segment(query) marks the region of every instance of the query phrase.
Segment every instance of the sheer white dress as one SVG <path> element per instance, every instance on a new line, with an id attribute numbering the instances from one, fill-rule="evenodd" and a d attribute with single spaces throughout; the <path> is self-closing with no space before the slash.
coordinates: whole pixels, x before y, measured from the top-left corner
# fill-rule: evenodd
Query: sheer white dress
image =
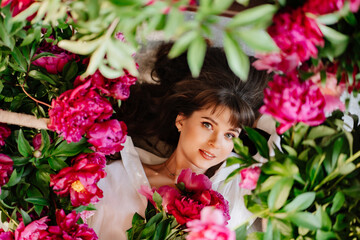
<path id="1" fill-rule="evenodd" d="M 103 190 L 104 196 L 96 205 L 96 213 L 88 219 L 87 223 L 95 230 L 100 240 L 126 240 L 126 230 L 130 228 L 133 215 L 136 212 L 143 216 L 146 208 L 147 202 L 146 198 L 137 192 L 141 185 L 145 185 L 150 186 L 141 163 L 150 164 L 160 164 L 166 160 L 142 149 L 134 147 L 131 137 L 127 137 L 124 148 L 121 152 L 122 160 L 112 162 L 106 166 L 107 176 L 98 183 L 99 187 Z M 252 214 L 244 207 L 243 195 L 248 194 L 248 190 L 238 188 L 240 180 L 239 175 L 233 180 L 225 184 L 226 177 L 231 173 L 235 166 L 225 167 L 225 162 L 211 179 L 213 189 L 219 192 L 229 201 L 230 213 L 231 218 L 227 227 L 235 228 L 248 219 Z"/>

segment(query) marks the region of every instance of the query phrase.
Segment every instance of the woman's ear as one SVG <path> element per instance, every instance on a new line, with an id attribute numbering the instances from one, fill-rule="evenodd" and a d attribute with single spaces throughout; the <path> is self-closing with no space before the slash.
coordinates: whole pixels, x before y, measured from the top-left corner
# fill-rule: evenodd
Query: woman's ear
<path id="1" fill-rule="evenodd" d="M 185 115 L 183 113 L 179 113 L 176 118 L 175 123 L 176 128 L 177 126 L 178 132 L 182 132 L 181 131 L 183 125 L 183 122 L 185 118 Z"/>

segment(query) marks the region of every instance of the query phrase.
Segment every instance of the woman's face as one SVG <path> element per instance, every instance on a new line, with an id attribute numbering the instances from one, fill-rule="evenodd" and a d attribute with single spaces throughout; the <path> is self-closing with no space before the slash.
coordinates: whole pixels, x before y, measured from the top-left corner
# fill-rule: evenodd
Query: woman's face
<path id="1" fill-rule="evenodd" d="M 183 164 L 199 170 L 205 170 L 225 160 L 233 149 L 233 143 L 232 139 L 239 136 L 240 132 L 240 128 L 230 125 L 229 120 L 232 112 L 226 107 L 218 107 L 213 113 L 213 108 L 196 111 L 189 117 L 179 114 L 176 120 L 176 126 L 180 132 L 180 136 L 177 148 L 175 154 L 177 161 L 182 161 Z"/>

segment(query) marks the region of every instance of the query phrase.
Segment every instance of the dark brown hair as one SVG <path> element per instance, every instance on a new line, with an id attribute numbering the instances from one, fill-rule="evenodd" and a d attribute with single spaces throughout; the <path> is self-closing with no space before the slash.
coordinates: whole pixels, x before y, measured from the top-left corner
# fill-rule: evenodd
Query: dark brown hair
<path id="1" fill-rule="evenodd" d="M 218 107 L 228 107 L 233 114 L 229 121 L 234 127 L 252 126 L 259 114 L 258 109 L 262 105 L 263 93 L 263 88 L 266 86 L 267 76 L 266 72 L 258 71 L 251 67 L 248 81 L 242 81 L 232 72 L 227 63 L 226 56 L 221 48 L 208 47 L 202 69 L 199 76 L 195 78 L 191 75 L 189 68 L 187 64 L 186 53 L 174 59 L 169 59 L 167 56 L 172 44 L 167 44 L 160 47 L 157 56 L 152 73 L 152 77 L 156 82 L 156 84 L 143 83 L 133 86 L 131 90 L 131 96 L 123 105 L 119 113 L 119 118 L 125 121 L 128 126 L 129 135 L 135 137 L 158 136 L 158 138 L 175 147 L 179 136 L 175 124 L 176 116 L 181 113 L 188 117 L 195 111 L 210 107 L 214 107 L 214 111 Z"/>

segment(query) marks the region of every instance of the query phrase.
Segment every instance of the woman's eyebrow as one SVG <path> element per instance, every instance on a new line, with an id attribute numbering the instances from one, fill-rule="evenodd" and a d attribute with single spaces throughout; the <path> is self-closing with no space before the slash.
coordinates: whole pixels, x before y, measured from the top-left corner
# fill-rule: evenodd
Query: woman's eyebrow
<path id="1" fill-rule="evenodd" d="M 202 117 L 202 118 L 212 122 L 214 124 L 218 126 L 218 124 L 215 120 L 210 117 L 207 117 L 206 116 Z M 229 130 L 234 132 L 238 132 L 236 133 L 240 134 L 240 130 L 237 128 L 231 128 Z"/>

